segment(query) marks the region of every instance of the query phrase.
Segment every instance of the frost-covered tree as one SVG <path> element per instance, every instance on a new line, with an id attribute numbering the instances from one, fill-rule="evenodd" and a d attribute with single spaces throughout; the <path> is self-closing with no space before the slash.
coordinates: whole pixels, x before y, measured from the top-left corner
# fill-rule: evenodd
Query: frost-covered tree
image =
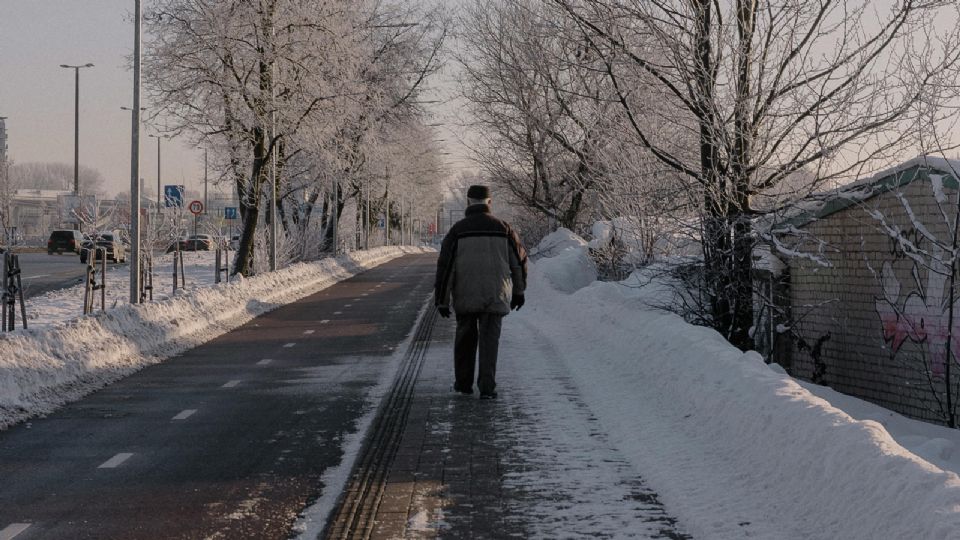
<path id="1" fill-rule="evenodd" d="M 246 274 L 253 270 L 255 246 L 263 235 L 258 227 L 275 218 L 282 226 L 283 242 L 293 257 L 302 257 L 315 203 L 324 204 L 334 184 L 349 186 L 366 132 L 384 118 L 384 110 L 401 110 L 418 92 L 427 76 L 437 67 L 435 59 L 422 60 L 424 51 L 439 49 L 436 28 L 429 20 L 406 16 L 431 13 L 419 3 L 335 0 L 326 2 L 304 2 L 292 0 L 160 0 L 148 16 L 144 80 L 157 107 L 153 111 L 154 121 L 171 131 L 186 132 L 213 150 L 225 176 L 239 195 L 243 232 L 234 271 Z M 332 212 L 321 212 L 324 223 L 339 216 L 343 202 L 340 194 Z M 270 208 L 268 194 L 275 188 L 280 196 L 277 208 Z M 276 162 L 277 175 L 271 179 L 271 163 Z"/>
<path id="2" fill-rule="evenodd" d="M 801 170 L 812 171 L 818 182 L 853 175 L 916 144 L 911 123 L 918 119 L 918 105 L 937 96 L 936 89 L 952 83 L 944 79 L 958 54 L 955 24 L 945 28 L 934 25 L 935 18 L 952 15 L 952 3 L 929 0 L 902 0 L 881 8 L 868 1 L 836 0 L 770 2 L 758 0 L 550 0 L 580 26 L 592 50 L 603 58 L 604 70 L 637 141 L 665 166 L 690 179 L 698 192 L 706 288 L 712 324 L 738 347 L 749 348 L 752 342 L 751 255 L 756 236 L 752 224 L 759 212 L 753 200 Z M 650 122 L 651 95 L 670 112 Z"/>

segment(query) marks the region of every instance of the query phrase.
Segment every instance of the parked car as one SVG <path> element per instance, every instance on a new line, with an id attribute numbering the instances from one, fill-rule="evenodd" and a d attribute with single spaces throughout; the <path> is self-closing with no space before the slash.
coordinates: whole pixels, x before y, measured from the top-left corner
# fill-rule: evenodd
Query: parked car
<path id="1" fill-rule="evenodd" d="M 47 253 L 51 255 L 55 253 L 59 254 L 65 252 L 79 253 L 81 249 L 81 245 L 85 238 L 83 234 L 77 230 L 54 230 L 51 233 L 47 243 Z"/>
<path id="2" fill-rule="evenodd" d="M 212 235 L 204 234 L 200 234 L 181 238 L 171 244 L 165 252 L 169 253 L 178 249 L 181 251 L 205 251 L 212 250 L 217 246 L 216 241 Z"/>
<path id="3" fill-rule="evenodd" d="M 206 251 L 214 249 L 216 245 L 213 235 L 203 234 L 198 235 L 192 235 L 187 238 L 184 246 L 182 249 L 186 251 Z"/>
<path id="4" fill-rule="evenodd" d="M 100 233 L 93 238 L 84 242 L 80 254 L 80 263 L 86 263 L 91 256 L 96 257 L 96 248 L 101 248 L 105 251 L 107 260 L 115 262 L 125 262 L 127 249 L 126 245 L 121 239 L 121 235 L 119 231 L 109 231 Z"/>

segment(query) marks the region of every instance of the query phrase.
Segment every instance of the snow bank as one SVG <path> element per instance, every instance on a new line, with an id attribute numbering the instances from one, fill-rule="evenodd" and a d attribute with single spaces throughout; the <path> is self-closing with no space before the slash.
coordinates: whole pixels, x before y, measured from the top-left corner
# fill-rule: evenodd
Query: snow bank
<path id="1" fill-rule="evenodd" d="M 84 284 L 56 290 L 26 299 L 28 321 L 30 329 L 41 329 L 76 319 L 83 311 Z M 215 251 L 195 251 L 182 253 L 183 261 L 183 277 L 178 280 L 177 295 L 186 294 L 190 291 L 214 285 L 215 279 Z M 109 308 L 128 303 L 129 297 L 129 266 L 108 266 L 106 277 L 102 281 L 106 283 L 105 294 L 105 305 Z M 153 300 L 163 300 L 173 295 L 173 252 L 156 256 L 154 263 Z M 99 310 L 100 304 L 99 291 L 95 295 L 95 309 Z"/>
<path id="2" fill-rule="evenodd" d="M 678 316 L 642 309 L 641 290 L 612 283 L 595 283 L 568 296 L 550 289 L 545 269 L 554 274 L 562 259 L 538 261 L 531 271 L 528 307 L 517 314 L 539 335 L 528 338 L 552 341 L 559 361 L 567 366 L 586 403 L 608 433 L 695 538 L 932 539 L 960 539 L 960 479 L 903 448 L 876 420 L 857 420 L 812 393 L 786 375 L 770 369 L 756 352 L 741 353 L 711 329 L 689 325 Z"/>
<path id="3" fill-rule="evenodd" d="M 543 238 L 537 246 L 530 251 L 530 256 L 535 258 L 544 257 L 554 257 L 566 249 L 583 247 L 587 245 L 586 241 L 568 229 L 561 227 Z"/>
<path id="4" fill-rule="evenodd" d="M 589 255 L 586 241 L 568 229 L 561 228 L 546 236 L 531 252 L 531 256 L 538 256 L 543 257 L 538 266 L 542 277 L 551 283 L 555 289 L 570 293 L 588 285 L 597 279 L 597 273 L 596 264 Z"/>
<path id="5" fill-rule="evenodd" d="M 39 328 L 0 334 L 0 430 L 33 415 L 48 413 L 64 403 L 75 400 L 128 374 L 194 347 L 234 328 L 262 314 L 404 254 L 425 251 L 419 248 L 385 247 L 311 263 L 301 263 L 276 271 L 241 280 L 193 290 L 162 300 L 140 305 L 125 304 L 101 313 Z"/>

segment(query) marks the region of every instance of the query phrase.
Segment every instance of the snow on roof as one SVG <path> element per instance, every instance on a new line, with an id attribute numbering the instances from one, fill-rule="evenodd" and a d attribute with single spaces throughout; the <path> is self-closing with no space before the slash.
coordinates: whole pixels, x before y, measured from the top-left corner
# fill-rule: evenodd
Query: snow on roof
<path id="1" fill-rule="evenodd" d="M 71 195 L 73 191 L 38 189 L 18 189 L 14 191 L 13 199 L 24 200 L 45 200 L 56 201 L 59 196 L 64 195 Z"/>
<path id="2" fill-rule="evenodd" d="M 813 194 L 797 202 L 778 216 L 773 222 L 773 228 L 784 226 L 801 227 L 878 195 L 906 185 L 919 178 L 930 177 L 930 172 L 934 171 L 945 177 L 947 187 L 957 188 L 958 184 L 956 179 L 960 174 L 960 160 L 947 159 L 931 156 L 921 155 L 897 165 L 880 171 L 870 176 L 832 190 Z"/>

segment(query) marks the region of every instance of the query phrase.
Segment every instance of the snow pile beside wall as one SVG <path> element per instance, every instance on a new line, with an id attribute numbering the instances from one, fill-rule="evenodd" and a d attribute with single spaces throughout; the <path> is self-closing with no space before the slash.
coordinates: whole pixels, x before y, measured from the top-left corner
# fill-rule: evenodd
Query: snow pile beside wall
<path id="1" fill-rule="evenodd" d="M 543 239 L 533 251 L 544 257 L 536 264 L 541 278 L 546 280 L 556 289 L 567 293 L 571 293 L 594 282 L 597 278 L 597 272 L 596 265 L 589 255 L 586 242 L 581 238 L 567 229 L 561 228 Z"/>
<path id="2" fill-rule="evenodd" d="M 546 257 L 546 258 L 555 256 L 567 249 L 583 247 L 587 245 L 586 241 L 568 229 L 562 227 L 544 237 L 538 245 L 530 251 L 530 256 L 534 258 Z"/>
<path id="3" fill-rule="evenodd" d="M 640 309 L 639 291 L 613 283 L 596 283 L 569 295 L 551 291 L 544 273 L 545 260 L 533 266 L 527 308 L 517 314 L 555 345 L 559 362 L 568 368 L 588 407 L 602 422 L 605 431 L 661 496 L 668 508 L 682 515 L 694 538 L 729 539 L 751 538 L 960 539 L 960 478 L 953 472 L 945 472 L 899 445 L 878 421 L 859 421 L 808 391 L 791 378 L 767 367 L 758 353 L 738 351 L 712 329 L 690 325 L 675 315 Z"/>
<path id="4" fill-rule="evenodd" d="M 299 263 L 283 269 L 250 278 L 199 289 L 164 300 L 137 306 L 126 304 L 108 311 L 39 329 L 22 330 L 0 335 L 0 429 L 34 415 L 48 413 L 64 403 L 72 401 L 128 374 L 194 347 L 280 306 L 313 293 L 406 253 L 423 252 L 420 248 L 385 247 L 310 263 Z"/>

